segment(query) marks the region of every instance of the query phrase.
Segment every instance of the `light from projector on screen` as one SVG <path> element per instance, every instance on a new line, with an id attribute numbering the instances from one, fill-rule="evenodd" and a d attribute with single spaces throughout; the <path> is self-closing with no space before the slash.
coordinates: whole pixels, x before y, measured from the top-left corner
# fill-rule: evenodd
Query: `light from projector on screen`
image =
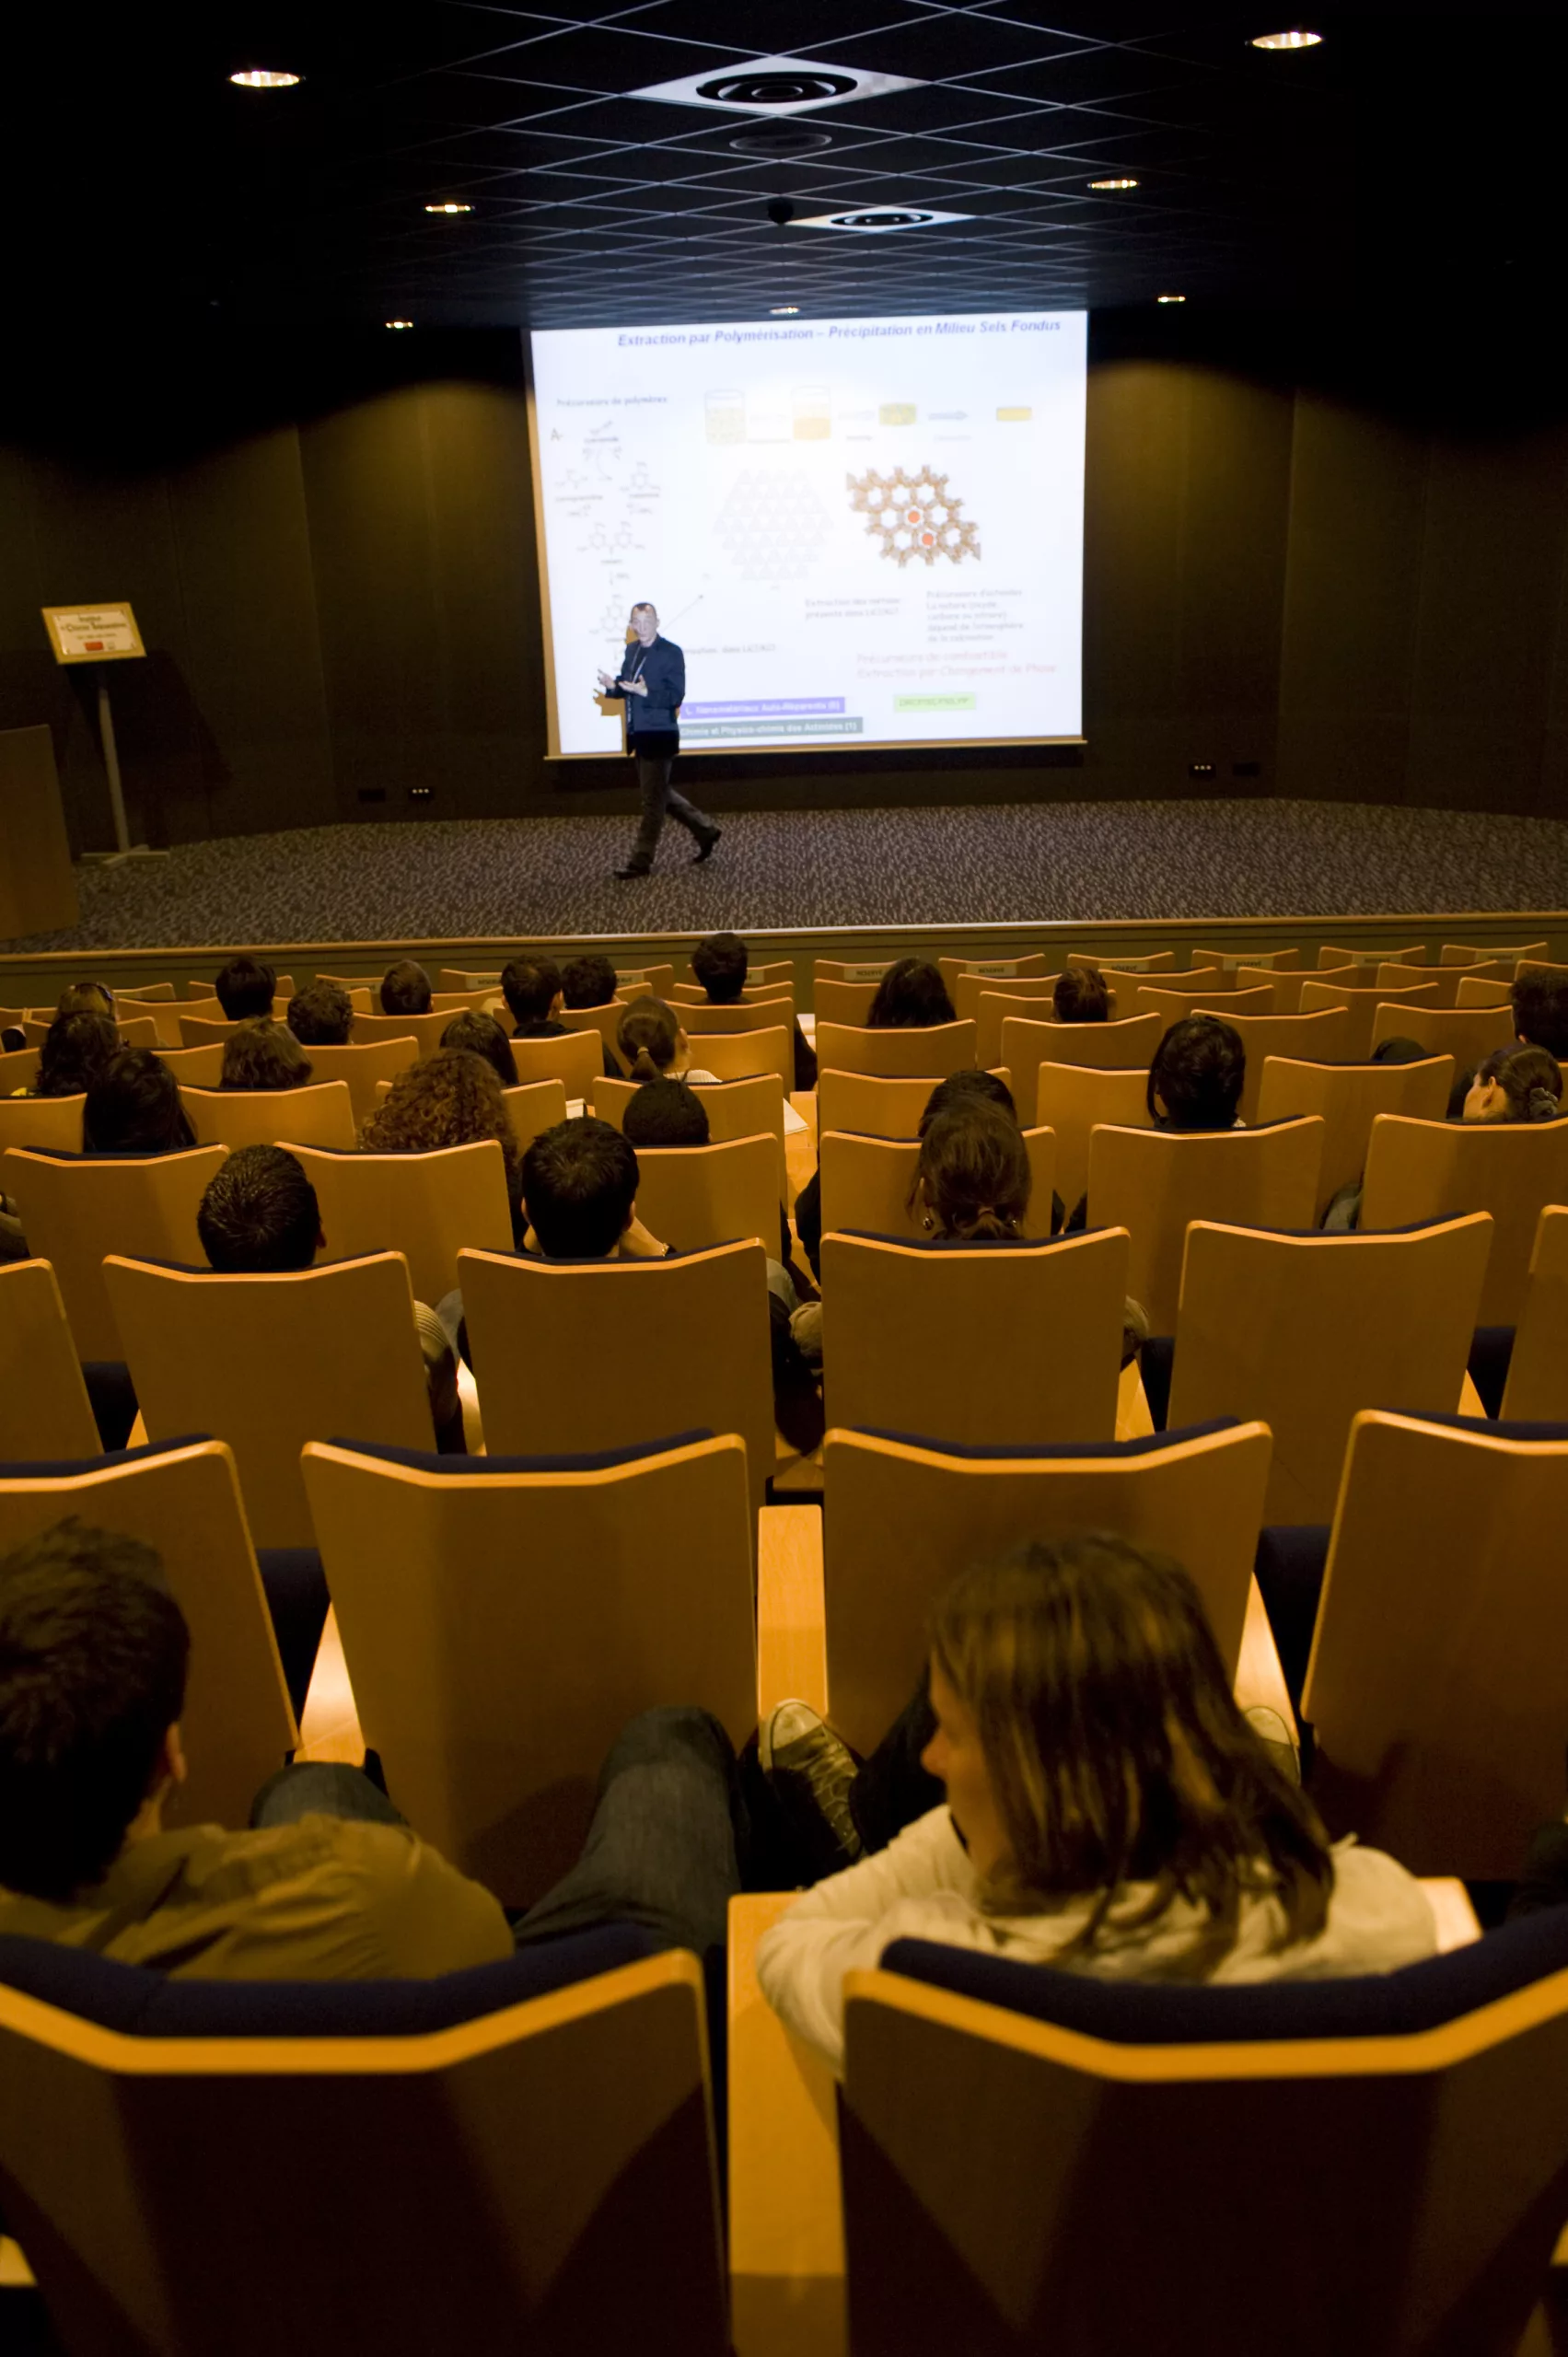
<path id="1" fill-rule="evenodd" d="M 1080 736 L 1086 313 L 1064 311 L 533 332 L 531 423 L 552 667 L 551 753 L 567 758 L 621 753 L 621 707 L 597 696 L 597 672 L 618 673 L 632 603 L 651 600 L 663 635 L 684 649 L 688 687 L 679 732 L 684 751 L 1059 740 Z"/>

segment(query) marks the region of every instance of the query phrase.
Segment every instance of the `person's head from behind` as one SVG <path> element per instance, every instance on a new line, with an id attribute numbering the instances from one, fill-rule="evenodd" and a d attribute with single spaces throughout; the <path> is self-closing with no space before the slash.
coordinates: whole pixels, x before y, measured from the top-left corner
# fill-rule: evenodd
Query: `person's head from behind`
<path id="1" fill-rule="evenodd" d="M 645 1083 L 668 1075 L 673 1068 L 684 1061 L 688 1044 L 686 1035 L 674 1011 L 662 1001 L 645 996 L 631 1003 L 620 1018 L 617 1029 L 617 1050 L 632 1078 Z"/>
<path id="2" fill-rule="evenodd" d="M 1377 1043 L 1372 1051 L 1371 1061 L 1376 1063 L 1398 1065 L 1411 1064 L 1428 1060 L 1430 1051 L 1419 1042 L 1404 1035 L 1394 1035 Z"/>
<path id="3" fill-rule="evenodd" d="M 339 1046 L 350 1043 L 354 1010 L 348 994 L 338 984 L 319 981 L 295 994 L 286 1004 L 285 1018 L 289 1031 L 304 1046 Z"/>
<path id="4" fill-rule="evenodd" d="M 1528 1046 L 1493 1051 L 1480 1065 L 1463 1104 L 1462 1114 L 1466 1122 L 1522 1123 L 1556 1120 L 1562 1111 L 1562 1074 L 1556 1059 L 1541 1047 Z"/>
<path id="5" fill-rule="evenodd" d="M 587 954 L 569 960 L 561 971 L 561 987 L 564 1008 L 574 1011 L 608 1004 L 615 999 L 617 980 L 614 966 L 609 958 L 599 954 Z"/>
<path id="6" fill-rule="evenodd" d="M 1031 1173 L 1024 1143 L 1015 1117 L 985 1097 L 972 1093 L 954 1100 L 923 1127 L 914 1194 L 923 1226 L 939 1237 L 968 1240 L 1019 1237 L 1030 1197 Z"/>
<path id="7" fill-rule="evenodd" d="M 461 1010 L 442 1031 L 440 1045 L 443 1050 L 461 1050 L 479 1055 L 493 1066 L 504 1086 L 516 1086 L 518 1079 L 515 1058 L 505 1033 L 495 1017 L 479 1009 Z"/>
<path id="8" fill-rule="evenodd" d="M 1153 1923 L 1178 1895 L 1207 1910 L 1215 1962 L 1231 1944 L 1243 1897 L 1273 1889 L 1284 1915 L 1280 1947 L 1321 1930 L 1333 1879 L 1327 1838 L 1311 1803 L 1278 1768 L 1242 1716 L 1195 1585 L 1176 1560 L 1113 1535 L 1085 1535 L 1029 1544 L 960 1574 L 938 1598 L 930 1620 L 931 1698 L 938 1724 L 922 1762 L 941 1782 L 993 1913 L 1041 1912 L 1062 1898 L 1098 1894 L 1099 1903 L 1067 1953 L 1090 1951 L 1129 1885 L 1153 1886 L 1132 1922 Z"/>
<path id="9" fill-rule="evenodd" d="M 691 970 L 710 1003 L 720 1004 L 737 1004 L 741 998 L 749 969 L 749 953 L 743 938 L 732 932 L 722 932 L 705 937 L 693 950 L 691 960 Z"/>
<path id="10" fill-rule="evenodd" d="M 56 1017 L 77 1013 L 91 1013 L 113 1016 L 115 1009 L 113 994 L 106 985 L 89 981 L 68 984 L 61 991 L 56 1006 Z"/>
<path id="11" fill-rule="evenodd" d="M 1102 973 L 1093 968 L 1071 965 L 1057 978 L 1052 993 L 1053 1016 L 1058 1022 L 1107 1021 L 1110 1016 L 1111 991 Z"/>
<path id="12" fill-rule="evenodd" d="M 276 1145 L 254 1144 L 233 1150 L 209 1183 L 197 1213 L 197 1231 L 212 1269 L 226 1274 L 271 1274 L 308 1269 L 323 1239 L 317 1194 L 296 1155 Z"/>
<path id="13" fill-rule="evenodd" d="M 190 1639 L 183 1615 L 168 1591 L 157 1552 L 137 1539 L 89 1527 L 72 1518 L 25 1542 L 0 1559 L 0 1887 L 61 1904 L 101 1882 L 144 1811 L 154 1818 L 163 1792 L 185 1773 L 177 1728 L 184 1700 Z"/>
<path id="14" fill-rule="evenodd" d="M 291 1029 L 264 1018 L 244 1024 L 225 1041 L 220 1086 L 228 1090 L 285 1090 L 308 1086 L 312 1073 L 311 1063 Z"/>
<path id="15" fill-rule="evenodd" d="M 894 961 L 884 973 L 866 1017 L 867 1028 L 928 1028 L 955 1021 L 954 1009 L 938 968 L 928 960 L 908 958 Z"/>
<path id="16" fill-rule="evenodd" d="M 1162 1037 L 1150 1066 L 1146 1088 L 1146 1105 L 1151 1120 L 1175 1131 L 1206 1131 L 1234 1128 L 1245 1081 L 1245 1051 L 1240 1037 L 1230 1025 L 1215 1016 L 1192 1016 L 1174 1023 Z"/>
<path id="17" fill-rule="evenodd" d="M 935 1118 L 953 1105 L 967 1101 L 984 1100 L 1001 1109 L 1016 1124 L 1016 1109 L 1010 1087 L 995 1074 L 977 1069 L 963 1069 L 945 1078 L 935 1086 L 921 1116 L 916 1136 L 923 1140 Z"/>
<path id="18" fill-rule="evenodd" d="M 218 973 L 214 986 L 226 1020 L 233 1022 L 271 1015 L 276 977 L 273 968 L 246 954 L 231 958 Z"/>
<path id="19" fill-rule="evenodd" d="M 635 1151 L 627 1138 L 610 1124 L 591 1117 L 555 1125 L 534 1139 L 522 1162 L 522 1197 L 528 1222 L 542 1254 L 552 1259 L 606 1259 L 615 1251 L 633 1215 L 639 1176 Z"/>
<path id="20" fill-rule="evenodd" d="M 55 1016 L 41 1048 L 36 1093 L 46 1098 L 85 1094 L 121 1049 L 120 1036 L 112 1019 L 101 1011 L 82 1011 Z"/>
<path id="21" fill-rule="evenodd" d="M 1527 973 L 1518 977 L 1513 986 L 1513 1009 L 1516 1038 L 1523 1043 L 1544 1049 L 1561 1063 L 1568 1063 L 1568 977 Z"/>
<path id="22" fill-rule="evenodd" d="M 383 1152 L 412 1152 L 447 1148 L 494 1136 L 511 1158 L 517 1152 L 499 1075 L 490 1062 L 469 1051 L 443 1047 L 436 1054 L 420 1061 L 397 1076 L 387 1097 L 362 1128 L 360 1142 L 365 1150 Z"/>
<path id="23" fill-rule="evenodd" d="M 429 977 L 424 967 L 410 958 L 394 962 L 386 971 L 379 987 L 380 1012 L 389 1016 L 423 1015 L 431 1011 L 433 993 Z"/>
<path id="24" fill-rule="evenodd" d="M 183 1150 L 194 1144 L 194 1134 L 181 1103 L 178 1084 L 171 1070 L 149 1049 L 121 1048 L 87 1091 L 83 1110 L 83 1146 L 88 1155 L 146 1155 Z"/>
<path id="25" fill-rule="evenodd" d="M 709 1113 L 696 1092 L 683 1081 L 661 1078 L 645 1082 L 626 1103 L 622 1122 L 622 1133 L 634 1148 L 704 1146 L 710 1143 Z"/>
<path id="26" fill-rule="evenodd" d="M 554 961 L 543 957 L 527 957 L 511 960 L 501 972 L 501 988 L 515 1023 L 520 1026 L 552 1019 L 562 998 L 562 975 Z"/>

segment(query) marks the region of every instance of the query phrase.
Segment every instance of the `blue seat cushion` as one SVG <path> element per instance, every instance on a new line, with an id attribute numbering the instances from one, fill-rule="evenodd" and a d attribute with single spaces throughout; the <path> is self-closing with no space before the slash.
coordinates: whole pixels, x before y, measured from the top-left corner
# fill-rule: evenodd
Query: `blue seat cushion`
<path id="1" fill-rule="evenodd" d="M 1516 1329 L 1510 1326 L 1478 1327 L 1474 1331 L 1468 1361 L 1468 1370 L 1489 1419 L 1500 1418 Z"/>
<path id="2" fill-rule="evenodd" d="M 1145 1341 L 1139 1356 L 1139 1370 L 1153 1425 L 1157 1433 L 1164 1434 L 1167 1427 L 1174 1367 L 1175 1336 L 1152 1336 Z"/>
<path id="3" fill-rule="evenodd" d="M 333 1438 L 328 1445 L 375 1460 L 447 1477 L 475 1479 L 489 1475 L 601 1471 L 631 1464 L 714 1438 L 709 1428 L 693 1428 L 667 1437 L 596 1451 L 472 1458 L 416 1450 L 346 1438 Z"/>
<path id="4" fill-rule="evenodd" d="M 1290 1697 L 1298 1716 L 1325 1574 L 1331 1527 L 1328 1525 L 1267 1526 L 1260 1533 L 1253 1566 Z"/>
<path id="5" fill-rule="evenodd" d="M 319 1553 L 315 1548 L 257 1549 L 257 1560 L 296 1722 L 302 1717 L 331 1599 Z"/>
<path id="6" fill-rule="evenodd" d="M 82 1371 L 92 1413 L 105 1451 L 113 1452 L 123 1449 L 138 1413 L 138 1404 L 127 1364 L 122 1361 L 84 1361 Z"/>
<path id="7" fill-rule="evenodd" d="M 1120 1441 L 1059 1443 L 1055 1444 L 956 1443 L 935 1437 L 871 1427 L 851 1428 L 860 1435 L 967 1460 L 1128 1461 L 1183 1443 L 1238 1428 L 1239 1419 L 1225 1416 L 1171 1433 L 1159 1433 Z"/>

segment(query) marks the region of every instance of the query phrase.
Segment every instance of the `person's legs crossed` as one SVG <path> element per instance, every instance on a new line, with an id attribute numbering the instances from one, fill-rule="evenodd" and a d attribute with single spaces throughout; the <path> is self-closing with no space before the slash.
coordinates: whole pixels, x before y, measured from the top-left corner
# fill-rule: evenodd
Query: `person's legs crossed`
<path id="1" fill-rule="evenodd" d="M 285 1766 L 265 1782 L 255 1797 L 250 1815 L 251 1830 L 293 1823 L 307 1816 L 317 1815 L 402 1826 L 406 1821 L 387 1796 L 364 1771 L 340 1762 L 296 1762 Z"/>

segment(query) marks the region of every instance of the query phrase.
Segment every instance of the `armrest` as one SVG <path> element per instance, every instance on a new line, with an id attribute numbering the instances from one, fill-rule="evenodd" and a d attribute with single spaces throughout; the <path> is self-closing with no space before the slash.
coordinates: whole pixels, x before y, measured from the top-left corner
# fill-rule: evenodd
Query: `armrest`
<path id="1" fill-rule="evenodd" d="M 755 1950 L 760 1937 L 793 1901 L 794 1893 L 762 1893 L 731 1898 L 728 1922 L 728 2150 L 732 2343 L 736 2357 L 842 2357 L 846 2346 L 843 2234 L 840 2179 L 836 2084 L 826 2062 L 794 2037 L 763 1999 L 755 1977 Z"/>
<path id="2" fill-rule="evenodd" d="M 760 1511 L 758 1587 L 758 1709 L 761 1721 L 781 1701 L 793 1697 L 807 1701 L 824 1717 L 828 1714 L 822 1516 L 818 1506 L 766 1506 Z"/>

